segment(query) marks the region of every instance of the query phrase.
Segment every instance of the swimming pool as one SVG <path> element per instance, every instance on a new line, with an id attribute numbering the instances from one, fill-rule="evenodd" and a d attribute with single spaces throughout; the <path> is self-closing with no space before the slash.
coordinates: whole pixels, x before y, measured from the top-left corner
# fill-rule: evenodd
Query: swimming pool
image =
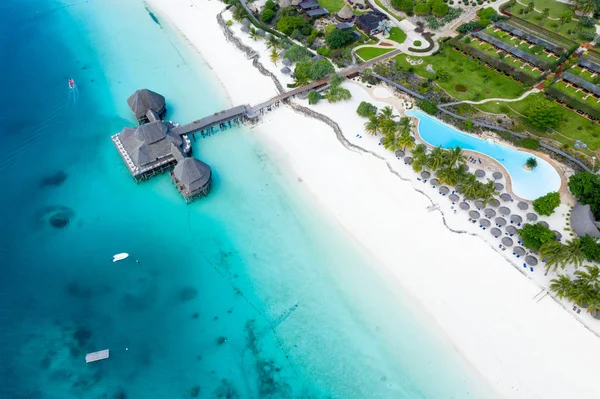
<path id="1" fill-rule="evenodd" d="M 483 140 L 461 132 L 420 111 L 413 110 L 405 112 L 408 115 L 416 117 L 420 120 L 419 127 L 419 132 L 422 139 L 432 146 L 440 146 L 444 148 L 453 148 L 458 146 L 465 150 L 475 151 L 491 157 L 503 165 L 511 176 L 513 194 L 525 199 L 533 200 L 549 192 L 556 191 L 560 188 L 561 180 L 559 175 L 555 168 L 546 161 L 536 156 L 539 165 L 533 170 L 529 172 L 522 167 L 532 154 L 507 147 L 491 141 Z"/>

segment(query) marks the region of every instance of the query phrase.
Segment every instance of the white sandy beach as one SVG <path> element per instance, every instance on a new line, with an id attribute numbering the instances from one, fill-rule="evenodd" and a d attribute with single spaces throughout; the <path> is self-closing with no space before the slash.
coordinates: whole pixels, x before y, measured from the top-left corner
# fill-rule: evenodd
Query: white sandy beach
<path id="1" fill-rule="evenodd" d="M 600 339 L 576 319 L 575 315 L 548 296 L 537 302 L 543 277 L 537 279 L 517 269 L 506 260 L 511 255 L 498 253 L 493 247 L 493 241 L 475 235 L 480 230 L 468 222 L 466 214 L 457 215 L 447 212 L 444 220 L 440 211 L 428 212 L 431 201 L 414 187 L 426 192 L 443 210 L 450 211 L 449 202 L 429 186 L 416 181 L 414 172 L 377 144 L 378 138 L 371 137 L 355 138 L 363 123 L 354 111 L 362 98 L 381 106 L 363 88 L 353 83 L 346 83 L 353 93 L 352 102 L 332 105 L 322 101 L 314 109 L 336 120 L 350 141 L 384 157 L 405 180 L 392 173 L 386 161 L 372 155 L 349 150 L 340 143 L 331 128 L 319 121 L 304 117 L 285 106 L 267 115 L 262 123 L 251 131 L 263 142 L 268 153 L 311 194 L 316 202 L 377 260 L 382 270 L 392 278 L 432 316 L 465 359 L 479 371 L 502 396 L 513 398 L 600 398 L 596 363 L 600 357 Z M 278 94 L 272 81 L 258 72 L 247 58 L 226 41 L 216 21 L 216 15 L 225 6 L 215 0 L 150 0 L 151 4 L 179 28 L 212 67 L 228 94 L 232 105 L 258 103 Z M 445 224 L 456 230 L 463 230 L 473 234 L 453 233 Z M 261 60 L 265 66 L 271 62 L 264 55 Z M 535 274 L 543 274 L 541 264 Z"/>

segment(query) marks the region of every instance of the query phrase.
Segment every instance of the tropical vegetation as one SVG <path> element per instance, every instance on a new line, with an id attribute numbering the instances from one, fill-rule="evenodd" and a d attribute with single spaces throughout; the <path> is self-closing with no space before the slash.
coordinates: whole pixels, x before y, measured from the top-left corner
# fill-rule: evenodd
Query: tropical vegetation
<path id="1" fill-rule="evenodd" d="M 579 306 L 587 309 L 594 317 L 599 318 L 600 312 L 600 269 L 596 266 L 585 266 L 585 270 L 576 270 L 574 279 L 569 278 L 567 275 L 560 275 L 556 278 L 551 280 L 550 290 L 555 293 L 557 297 L 561 299 L 565 298 L 573 302 Z"/>
<path id="2" fill-rule="evenodd" d="M 522 239 L 523 246 L 527 248 L 535 251 L 539 251 L 542 246 L 547 243 L 552 242 L 557 240 L 555 233 L 548 227 L 540 223 L 534 224 L 525 224 L 522 228 L 518 230 L 520 235 Z"/>
<path id="3" fill-rule="evenodd" d="M 569 178 L 568 186 L 571 193 L 581 204 L 589 204 L 592 211 L 596 218 L 600 218 L 600 176 L 589 172 L 580 172 L 573 175 Z"/>
<path id="4" fill-rule="evenodd" d="M 535 157 L 530 157 L 526 160 L 526 164 L 525 164 L 530 170 L 535 168 L 538 165 L 537 160 Z"/>
<path id="5" fill-rule="evenodd" d="M 368 118 L 377 114 L 378 108 L 374 105 L 365 101 L 362 101 L 359 105 L 356 112 L 360 116 L 366 118 Z"/>
<path id="6" fill-rule="evenodd" d="M 551 192 L 541 197 L 540 197 L 533 201 L 533 205 L 534 209 L 538 214 L 547 216 L 551 215 L 560 204 L 560 196 L 558 192 Z"/>
<path id="7" fill-rule="evenodd" d="M 324 96 L 330 103 L 334 103 L 340 101 L 351 99 L 351 95 L 350 91 L 340 86 L 344 79 L 342 76 L 338 75 L 334 75 L 331 79 L 329 89 L 325 91 Z"/>

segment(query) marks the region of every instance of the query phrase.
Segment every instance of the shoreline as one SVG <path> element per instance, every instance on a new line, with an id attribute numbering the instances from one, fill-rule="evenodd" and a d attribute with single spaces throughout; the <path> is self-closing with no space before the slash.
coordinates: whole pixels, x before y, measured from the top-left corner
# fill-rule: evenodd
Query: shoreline
<path id="1" fill-rule="evenodd" d="M 574 388 L 579 388 L 580 394 L 590 396 L 589 392 L 595 392 L 589 384 L 585 387 L 580 386 L 581 380 L 588 381 L 582 367 L 568 375 L 569 381 L 564 381 L 565 376 L 550 372 L 548 368 L 539 368 L 539 363 L 551 365 L 552 358 L 549 352 L 547 359 L 540 359 L 536 350 L 527 350 L 527 346 L 534 346 L 540 342 L 532 341 L 537 334 L 551 335 L 545 329 L 558 329 L 558 324 L 572 323 L 572 320 L 556 320 L 565 316 L 562 309 L 547 305 L 548 301 L 544 301 L 540 308 L 522 309 L 532 307 L 512 298 L 505 292 L 503 298 L 494 298 L 488 290 L 479 291 L 465 283 L 466 295 L 486 303 L 475 309 L 468 309 L 474 305 L 463 298 L 463 293 L 450 292 L 444 283 L 449 282 L 459 284 L 458 279 L 468 277 L 471 269 L 479 267 L 478 274 L 471 282 L 488 283 L 492 277 L 504 278 L 505 288 L 510 287 L 516 291 L 514 294 L 524 301 L 532 291 L 540 289 L 519 276 L 512 278 L 512 268 L 507 269 L 504 261 L 486 248 L 494 249 L 491 245 L 477 245 L 473 242 L 474 257 L 490 262 L 487 266 L 493 269 L 482 273 L 481 266 L 455 252 L 469 243 L 461 238 L 472 236 L 478 236 L 477 242 L 481 242 L 479 235 L 466 230 L 456 230 L 449 226 L 443 211 L 439 209 L 443 224 L 452 231 L 436 228 L 431 234 L 436 237 L 444 237 L 440 241 L 442 249 L 435 252 L 448 252 L 452 261 L 444 266 L 456 266 L 457 270 L 448 273 L 442 268 L 429 267 L 445 260 L 435 254 L 419 253 L 410 255 L 420 255 L 408 259 L 424 264 L 412 269 L 397 265 L 398 255 L 402 256 L 409 252 L 409 247 L 404 251 L 389 250 L 386 246 L 390 244 L 389 238 L 383 241 L 381 234 L 393 232 L 397 236 L 416 245 L 421 243 L 415 239 L 419 234 L 412 233 L 408 235 L 394 223 L 408 217 L 397 204 L 405 203 L 405 207 L 414 206 L 413 223 L 421 218 L 426 226 L 433 227 L 440 224 L 437 212 L 423 213 L 423 198 L 414 196 L 423 193 L 433 205 L 434 201 L 431 196 L 416 187 L 412 178 L 406 178 L 394 169 L 389 160 L 352 142 L 344 133 L 344 127 L 326 113 L 321 113 L 337 125 L 341 133 L 340 138 L 334 128 L 337 144 L 333 145 L 329 137 L 320 136 L 318 131 L 306 131 L 304 136 L 300 138 L 288 129 L 280 129 L 286 125 L 282 117 L 283 113 L 288 114 L 287 109 L 272 113 L 254 130 L 256 137 L 269 143 L 274 148 L 279 148 L 279 158 L 287 164 L 293 174 L 298 176 L 317 203 L 335 218 L 339 225 L 371 254 L 383 268 L 401 282 L 411 296 L 417 299 L 451 339 L 457 350 L 464 355 L 466 361 L 478 370 L 492 386 L 507 396 L 530 397 L 557 397 L 562 394 L 571 393 Z M 238 79 L 230 80 L 237 74 L 229 75 L 219 67 L 210 66 L 216 75 L 218 70 L 227 78 L 219 79 L 233 104 L 252 98 L 252 102 L 265 100 L 259 96 L 269 97 L 268 87 L 273 87 L 271 80 L 260 74 L 252 73 L 252 92 L 244 91 Z M 492 329 L 497 329 L 527 327 L 531 330 L 527 335 L 526 340 L 530 345 L 519 344 L 519 338 L 513 335 L 500 345 L 490 337 L 485 343 L 481 334 L 499 332 Z M 356 168 L 348 169 L 355 161 L 361 163 L 360 168 L 371 168 L 372 176 L 367 173 L 362 175 L 364 183 L 372 183 L 371 187 L 381 189 L 381 195 L 375 197 L 375 192 L 362 193 L 356 190 L 356 181 L 340 174 L 351 170 L 357 173 L 362 172 Z M 319 161 L 325 161 L 333 154 L 350 161 L 344 163 L 341 158 L 337 165 L 319 164 L 333 169 L 326 173 L 329 180 L 317 175 L 320 171 L 307 164 L 313 154 L 319 151 Z M 512 313 L 504 315 L 503 323 L 492 324 L 493 320 L 489 318 L 489 307 L 499 312 L 503 303 Z M 557 333 L 566 343 L 580 333 L 579 322 L 577 326 L 569 325 L 570 331 L 551 331 L 554 335 L 554 343 Z M 210 65 L 210 44 L 203 44 L 202 49 L 196 44 L 198 40 L 189 38 Z M 595 353 L 600 353 L 599 342 L 590 342 L 586 336 L 581 336 L 576 344 L 592 346 Z M 362 212 L 369 204 L 388 210 L 375 215 Z M 489 320 L 489 325 L 474 326 L 472 318 L 473 311 L 478 320 Z M 536 374 L 535 383 L 521 381 L 520 375 Z M 176 25 L 182 24 L 183 14 L 176 17 L 171 16 L 170 20 Z M 432 289 L 431 275 L 444 276 Z M 511 371 L 510 363 L 525 354 L 529 357 L 524 361 L 511 364 L 515 369 Z M 297 126 L 300 128 L 312 125 L 322 133 L 327 129 L 318 128 L 312 123 L 306 122 Z M 411 186 L 407 187 L 394 181 L 395 177 L 400 177 L 403 182 L 412 182 Z M 509 356 L 509 352 L 513 357 L 499 363 L 497 355 Z M 210 26 L 210 19 L 214 19 L 215 15 L 206 15 L 205 25 Z M 232 48 L 228 42 L 229 49 L 218 48 L 218 54 L 226 53 Z M 318 148 L 327 138 L 328 149 Z M 503 293 L 496 287 L 489 287 L 499 295 Z M 547 340 L 545 347 L 552 349 L 551 345 L 553 340 Z M 566 362 L 577 363 L 575 358 L 567 358 Z M 424 275 L 420 267 L 431 268 Z M 556 386 L 559 381 L 565 382 L 564 386 Z M 485 345 L 497 346 L 495 351 Z M 306 140 L 312 140 L 312 145 L 306 144 Z M 383 170 L 380 160 L 386 162 Z M 161 0 L 152 0 L 151 3 L 156 4 Z M 227 54 L 219 56 L 227 59 Z M 330 181 L 334 177 L 340 181 Z M 432 262 L 422 262 L 429 258 Z M 375 157 L 362 157 L 367 154 Z M 238 50 L 233 50 L 239 57 Z M 497 335 L 497 340 L 504 338 Z M 548 384 L 549 379 L 555 384 Z M 456 235 L 451 232 L 464 233 Z M 344 148 L 339 148 L 341 142 Z M 555 374 L 555 379 L 549 376 Z M 191 1 L 187 4 L 196 4 Z M 422 227 L 413 225 L 413 228 Z M 477 291 L 481 296 L 476 296 Z"/>

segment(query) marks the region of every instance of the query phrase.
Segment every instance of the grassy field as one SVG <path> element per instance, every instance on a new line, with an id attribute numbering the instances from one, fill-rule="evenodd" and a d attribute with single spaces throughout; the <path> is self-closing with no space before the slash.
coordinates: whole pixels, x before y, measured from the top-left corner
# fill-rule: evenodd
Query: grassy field
<path id="1" fill-rule="evenodd" d="M 336 13 L 343 8 L 345 4 L 346 4 L 344 0 L 317 0 L 317 1 L 321 7 L 326 8 L 331 14 Z"/>
<path id="2" fill-rule="evenodd" d="M 534 11 L 527 13 L 519 14 L 520 10 L 526 10 L 527 7 L 518 3 L 513 7 L 508 10 L 508 11 L 518 17 L 552 32 L 553 32 L 577 42 L 581 42 L 578 36 L 578 31 L 579 29 L 592 32 L 596 32 L 594 28 L 579 27 L 577 21 L 572 21 L 568 23 L 564 23 L 560 21 L 555 21 L 548 18 L 542 18 L 542 14 Z M 553 9 L 557 10 L 564 6 L 563 10 L 569 9 L 569 5 L 549 0 L 537 0 L 536 3 L 536 8 L 541 11 L 546 7 L 550 8 L 550 17 L 557 18 L 561 12 L 559 12 L 557 16 L 552 16 Z M 542 3 L 543 2 L 548 4 L 540 8 L 537 4 L 538 2 Z M 550 3 L 557 3 L 558 5 L 553 5 L 554 8 L 549 7 Z"/>
<path id="3" fill-rule="evenodd" d="M 501 30 L 496 30 L 492 27 L 487 27 L 484 32 L 506 43 L 530 54 L 544 60 L 548 62 L 552 62 L 558 59 L 557 55 L 546 53 L 542 49 L 537 52 L 533 51 L 535 46 L 519 38 Z"/>
<path id="4" fill-rule="evenodd" d="M 580 89 L 576 87 L 568 85 L 568 83 L 561 80 L 552 85 L 557 89 L 566 94 L 594 108 L 600 108 L 600 104 L 597 99 L 593 96 L 588 94 Z"/>
<path id="5" fill-rule="evenodd" d="M 491 102 L 475 106 L 483 111 L 499 114 L 505 114 L 514 120 L 518 121 L 524 125 L 527 129 L 531 133 L 541 137 L 549 137 L 563 144 L 567 144 L 572 147 L 574 143 L 577 139 L 588 145 L 591 150 L 595 150 L 600 149 L 600 126 L 575 112 L 555 104 L 562 113 L 562 121 L 559 126 L 555 128 L 555 132 L 547 132 L 539 129 L 531 125 L 523 115 L 527 115 L 528 109 L 532 101 L 539 98 L 551 105 L 552 100 L 548 100 L 541 94 L 535 94 L 529 96 L 523 100 L 516 102 L 505 103 L 499 102 Z M 581 150 L 587 155 L 594 155 L 592 151 L 588 150 Z"/>
<path id="6" fill-rule="evenodd" d="M 583 79 L 591 83 L 598 84 L 594 82 L 594 78 L 592 78 L 593 72 L 587 69 L 588 68 L 583 68 L 579 66 L 574 66 L 567 71 L 571 73 L 578 76 Z"/>
<path id="7" fill-rule="evenodd" d="M 429 63 L 435 71 L 444 68 L 449 72 L 450 78 L 447 82 L 435 82 L 449 94 L 460 100 L 482 100 L 488 98 L 516 98 L 525 92 L 524 86 L 518 82 L 486 67 L 478 61 L 462 54 L 447 46 L 434 56 L 420 57 L 408 56 L 414 60 L 422 59 L 423 63 L 413 66 L 406 60 L 407 56 L 403 54 L 395 58 L 405 70 L 412 68 L 416 74 L 424 78 L 432 78 L 436 76 L 425 69 Z"/>
<path id="8" fill-rule="evenodd" d="M 549 8 L 549 16 L 553 18 L 559 18 L 562 13 L 568 10 L 573 11 L 571 5 L 570 5 L 553 0 L 533 0 L 535 5 L 535 9 L 536 9 L 542 12 L 545 8 Z M 524 3 L 529 3 L 529 1 L 524 1 Z"/>
<path id="9" fill-rule="evenodd" d="M 363 61 L 367 61 L 387 53 L 395 49 L 393 48 L 386 48 L 368 47 L 364 47 L 357 50 L 356 51 L 356 55 L 360 57 Z"/>
<path id="10" fill-rule="evenodd" d="M 399 28 L 397 27 L 393 27 L 390 31 L 389 39 L 396 42 L 400 44 L 404 42 L 405 41 L 407 37 L 406 33 Z"/>

